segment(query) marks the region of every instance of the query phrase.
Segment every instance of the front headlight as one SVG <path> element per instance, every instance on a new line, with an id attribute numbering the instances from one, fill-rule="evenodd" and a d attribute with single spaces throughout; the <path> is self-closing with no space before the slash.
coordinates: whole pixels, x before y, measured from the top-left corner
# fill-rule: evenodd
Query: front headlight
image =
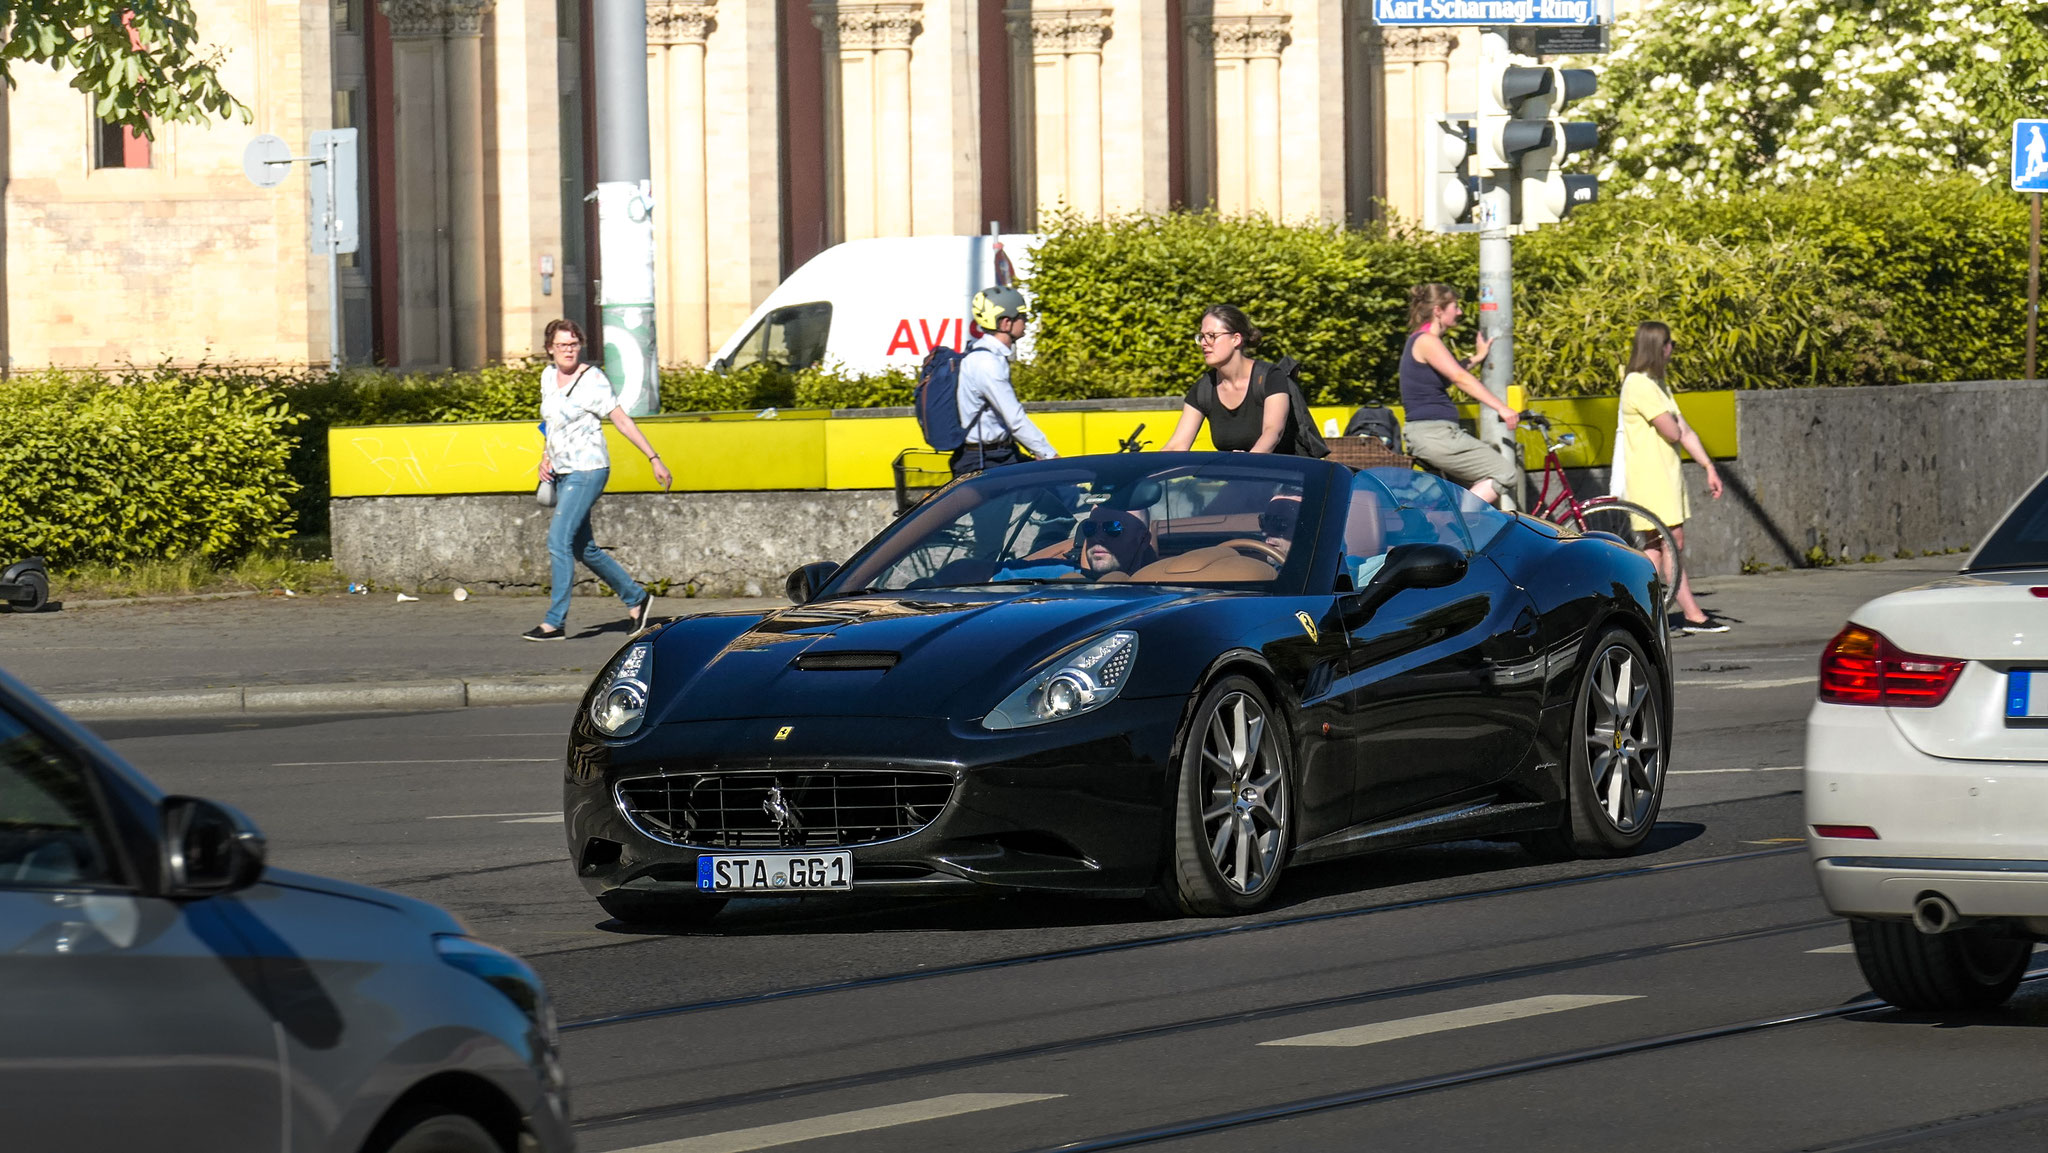
<path id="1" fill-rule="evenodd" d="M 443 961 L 480 979 L 507 997 L 533 1022 L 551 1046 L 557 1039 L 557 1027 L 551 1003 L 537 973 L 519 957 L 495 946 L 468 937 L 440 934 L 433 938 L 436 950 Z"/>
<path id="2" fill-rule="evenodd" d="M 1087 713 L 1114 700 L 1127 680 L 1139 642 L 1136 633 L 1120 630 L 1076 647 L 1024 683 L 984 718 L 983 726 L 993 731 L 1032 726 Z"/>
<path id="3" fill-rule="evenodd" d="M 591 701 L 588 714 L 594 727 L 608 737 L 621 738 L 632 735 L 644 722 L 653 672 L 653 643 L 643 640 L 629 646 L 614 659 L 600 678 L 599 686 Z"/>

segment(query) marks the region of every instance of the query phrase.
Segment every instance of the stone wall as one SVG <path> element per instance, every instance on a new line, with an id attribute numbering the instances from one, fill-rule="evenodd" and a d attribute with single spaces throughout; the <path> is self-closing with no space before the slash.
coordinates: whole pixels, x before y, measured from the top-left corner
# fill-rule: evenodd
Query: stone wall
<path id="1" fill-rule="evenodd" d="M 1837 561 L 1973 547 L 2018 496 L 2048 469 L 2048 382 L 1969 382 L 1861 389 L 1813 389 L 1739 394 L 1737 401 L 1739 458 L 1719 465 L 1727 489 L 1719 502 L 1707 497 L 1703 469 L 1686 465 L 1694 518 L 1685 526 L 1688 570 L 1699 575 L 1734 573 L 1749 565 L 1806 566 L 1816 550 Z M 696 586 L 701 595 L 775 595 L 789 570 L 814 560 L 843 560 L 892 520 L 895 501 L 887 490 L 818 492 L 618 494 L 602 498 L 593 519 L 595 536 L 639 578 Z M 545 591 L 547 512 L 519 495 L 336 499 L 332 511 L 334 559 L 348 577 L 404 587 Z M 1573 470 L 1573 486 L 1582 497 L 1606 492 L 1606 469 Z"/>
<path id="2" fill-rule="evenodd" d="M 690 585 L 701 596 L 780 595 L 786 574 L 800 565 L 821 560 L 843 561 L 891 521 L 896 510 L 893 491 L 852 491 L 624 493 L 603 496 L 592 515 L 593 537 L 642 582 L 668 579 L 676 596 Z M 348 577 L 389 586 L 438 590 L 460 585 L 479 591 L 546 593 L 549 581 L 546 537 L 551 513 L 523 495 L 340 498 L 332 502 L 331 519 L 335 564 Z M 588 591 L 595 579 L 579 565 L 576 580 Z"/>
<path id="3" fill-rule="evenodd" d="M 1685 469 L 1694 519 L 1685 527 L 1687 570 L 1700 575 L 1737 572 L 1748 565 L 1802 566 L 1814 563 L 1815 550 L 1835 561 L 1973 548 L 2016 498 L 2048 470 L 2048 381 L 1995 381 L 1913 385 L 1884 388 L 1805 389 L 1737 394 L 1738 459 L 1717 464 L 1726 489 L 1720 502 L 1708 497 L 1703 470 L 1689 462 Z M 1607 492 L 1606 468 L 1572 471 L 1573 487 L 1582 496 Z"/>

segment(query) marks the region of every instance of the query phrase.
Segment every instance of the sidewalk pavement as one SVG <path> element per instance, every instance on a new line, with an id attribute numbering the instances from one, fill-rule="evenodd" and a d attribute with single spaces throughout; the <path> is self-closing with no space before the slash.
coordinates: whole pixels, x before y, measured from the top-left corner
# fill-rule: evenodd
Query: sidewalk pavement
<path id="1" fill-rule="evenodd" d="M 26 615 L 0 613 L 0 666 L 76 715 L 91 719 L 251 712 L 306 713 L 574 701 L 628 635 L 623 612 L 615 598 L 577 597 L 570 614 L 567 641 L 523 642 L 518 634 L 538 623 L 546 607 L 539 597 L 475 596 L 461 603 L 444 594 L 401 603 L 385 594 L 137 602 Z M 1863 600 L 1954 572 L 1960 555 L 1830 568 L 1711 578 L 1697 585 L 1703 604 L 1734 623 L 1729 634 L 1678 637 L 1672 642 L 1678 658 L 1766 646 L 1820 647 Z M 653 609 L 655 619 L 726 609 L 772 610 L 786 603 L 778 598 L 727 600 L 664 598 Z"/>

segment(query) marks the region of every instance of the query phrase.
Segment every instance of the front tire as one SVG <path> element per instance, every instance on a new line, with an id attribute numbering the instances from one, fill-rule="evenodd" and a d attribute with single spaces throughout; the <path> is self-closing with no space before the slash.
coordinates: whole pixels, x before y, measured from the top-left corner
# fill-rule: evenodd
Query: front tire
<path id="1" fill-rule="evenodd" d="M 2001 936 L 1984 927 L 1968 927 L 1930 936 L 1908 923 L 1851 919 L 1850 927 L 1857 960 L 1874 993 L 1900 1009 L 1947 1012 L 1991 1009 L 2003 1004 L 2011 997 L 2026 971 L 2033 949 L 2032 941 Z"/>
<path id="2" fill-rule="evenodd" d="M 1288 733 L 1260 688 L 1246 677 L 1229 675 L 1205 691 L 1183 735 L 1177 783 L 1173 841 L 1160 895 L 1167 910 L 1201 917 L 1251 912 L 1266 903 L 1275 889 L 1290 845 L 1291 803 Z"/>
<path id="3" fill-rule="evenodd" d="M 601 895 L 596 899 L 606 913 L 623 924 L 638 928 L 666 928 L 671 929 L 699 927 L 709 922 L 726 904 L 726 898 L 710 898 L 619 889 Z"/>
<path id="4" fill-rule="evenodd" d="M 18 580 L 18 585 L 26 592 L 23 599 L 10 605 L 10 611 L 22 613 L 38 613 L 47 605 L 49 591 L 47 577 L 41 572 L 31 571 L 22 574 Z"/>
<path id="5" fill-rule="evenodd" d="M 399 1120 L 390 1127 L 396 1132 L 388 1141 L 374 1141 L 367 1148 L 370 1153 L 507 1153 L 485 1127 L 466 1115 L 450 1112 L 420 1112 Z"/>
<path id="6" fill-rule="evenodd" d="M 1655 670 L 1640 644 L 1624 629 L 1614 627 L 1601 636 L 1583 672 L 1575 701 L 1567 782 L 1566 815 L 1556 830 L 1530 836 L 1524 842 L 1534 854 L 1552 859 L 1623 856 L 1639 848 L 1655 824 L 1665 786 L 1667 702 L 1656 681 Z"/>

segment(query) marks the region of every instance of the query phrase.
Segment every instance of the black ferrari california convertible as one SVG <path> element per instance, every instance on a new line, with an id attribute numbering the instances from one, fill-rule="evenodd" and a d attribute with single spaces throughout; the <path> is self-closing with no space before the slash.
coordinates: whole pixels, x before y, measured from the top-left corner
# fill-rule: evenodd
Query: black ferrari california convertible
<path id="1" fill-rule="evenodd" d="M 789 576 L 790 608 L 684 617 L 628 642 L 595 680 L 574 722 L 564 794 L 569 847 L 575 872 L 608 913 L 627 923 L 683 923 L 713 914 L 728 898 L 846 891 L 932 895 L 982 889 L 1153 896 L 1188 914 L 1241 913 L 1270 899 L 1285 865 L 1432 841 L 1516 837 L 1542 856 L 1617 855 L 1639 846 L 1658 815 L 1668 751 L 1671 690 L 1658 575 L 1649 560 L 1615 539 L 1499 512 L 1429 474 L 1263 455 L 1145 453 L 1057 459 L 1003 467 L 942 488 L 842 564 L 811 564 Z"/>

